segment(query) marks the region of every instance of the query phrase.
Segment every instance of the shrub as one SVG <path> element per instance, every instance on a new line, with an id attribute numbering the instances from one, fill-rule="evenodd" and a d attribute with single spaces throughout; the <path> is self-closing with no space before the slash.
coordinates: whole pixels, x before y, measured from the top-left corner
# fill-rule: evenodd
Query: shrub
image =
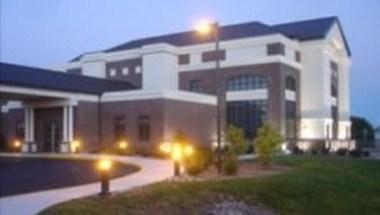
<path id="1" fill-rule="evenodd" d="M 240 128 L 236 127 L 232 125 L 229 125 L 226 134 L 226 140 L 228 143 L 228 151 L 230 151 L 236 154 L 239 154 L 244 153 L 245 149 L 245 145 L 244 143 L 246 142 L 243 130 Z"/>
<path id="2" fill-rule="evenodd" d="M 227 175 L 235 175 L 238 171 L 238 159 L 236 155 L 237 154 L 231 153 L 227 153 L 223 160 L 223 172 Z"/>
<path id="3" fill-rule="evenodd" d="M 297 145 L 292 148 L 292 153 L 296 155 L 302 155 L 303 154 L 303 150 L 301 150 Z"/>
<path id="4" fill-rule="evenodd" d="M 361 157 L 362 155 L 362 150 L 360 149 L 356 149 L 349 151 L 350 156 L 355 157 Z"/>
<path id="5" fill-rule="evenodd" d="M 323 146 L 321 150 L 321 152 L 324 156 L 325 155 L 329 154 L 329 149 L 327 147 Z"/>
<path id="6" fill-rule="evenodd" d="M 345 156 L 347 153 L 347 149 L 343 148 L 339 148 L 336 152 L 337 155 L 341 156 Z"/>
<path id="7" fill-rule="evenodd" d="M 213 160 L 213 154 L 211 149 L 203 148 L 197 148 L 190 157 L 185 158 L 183 163 L 186 173 L 190 175 L 197 175 L 199 174 L 206 169 L 212 164 Z"/>
<path id="8" fill-rule="evenodd" d="M 279 148 L 279 146 L 282 140 L 281 136 L 278 131 L 277 131 L 268 125 L 264 125 L 258 129 L 258 134 L 254 142 L 255 142 L 255 148 L 257 152 L 258 156 L 258 160 L 261 164 L 266 166 L 271 164 L 273 155 Z"/>

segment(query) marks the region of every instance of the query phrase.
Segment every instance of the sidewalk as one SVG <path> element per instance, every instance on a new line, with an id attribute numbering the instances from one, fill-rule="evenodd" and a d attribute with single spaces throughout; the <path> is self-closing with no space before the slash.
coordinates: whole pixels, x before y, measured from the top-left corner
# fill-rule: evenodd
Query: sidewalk
<path id="1" fill-rule="evenodd" d="M 36 214 L 45 208 L 63 202 L 73 199 L 97 194 L 99 191 L 99 183 L 92 183 L 78 186 L 31 193 L 12 196 L 8 197 L 0 198 L 0 215 L 29 215 Z M 133 157 L 111 156 L 106 156 L 111 159 L 123 163 L 130 163 L 139 166 L 141 170 L 133 174 L 112 180 L 110 186 L 111 192 L 126 191 L 136 187 L 146 185 L 164 180 L 172 176 L 172 165 L 170 161 L 154 159 L 155 158 Z M 80 159 L 88 159 L 92 160 L 99 159 L 102 155 L 84 154 L 77 155 L 63 154 L 4 154 L 0 153 L 0 156 L 29 157 L 43 158 L 44 157 L 52 157 Z"/>

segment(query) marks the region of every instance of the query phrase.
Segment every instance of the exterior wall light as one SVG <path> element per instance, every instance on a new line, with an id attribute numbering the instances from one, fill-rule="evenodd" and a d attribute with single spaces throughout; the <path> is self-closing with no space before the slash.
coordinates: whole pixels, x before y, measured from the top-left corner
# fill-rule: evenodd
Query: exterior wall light
<path id="1" fill-rule="evenodd" d="M 119 142 L 118 141 L 117 145 L 120 150 L 124 151 L 128 148 L 128 144 L 129 145 L 127 141 L 123 140 Z"/>
<path id="2" fill-rule="evenodd" d="M 21 148 L 22 144 L 20 140 L 16 140 L 14 141 L 12 147 L 13 145 L 14 150 L 19 151 Z"/>
<path id="3" fill-rule="evenodd" d="M 106 158 L 102 158 L 104 159 L 100 159 L 97 163 L 97 169 L 99 170 L 100 176 L 101 190 L 98 196 L 105 197 L 110 195 L 110 173 L 113 164 L 112 161 Z"/>
<path id="4" fill-rule="evenodd" d="M 194 151 L 193 147 L 191 145 L 185 144 L 176 143 L 172 144 L 167 142 L 164 143 L 160 145 L 160 150 L 164 153 L 170 155 L 171 159 L 173 160 L 174 166 L 174 176 L 178 176 L 180 175 L 181 163 L 182 162 L 184 157 L 187 157 L 192 155 Z"/>

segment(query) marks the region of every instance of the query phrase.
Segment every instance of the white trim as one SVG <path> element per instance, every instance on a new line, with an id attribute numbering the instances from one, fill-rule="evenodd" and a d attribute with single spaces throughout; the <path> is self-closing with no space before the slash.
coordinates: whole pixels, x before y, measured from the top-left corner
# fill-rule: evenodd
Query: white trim
<path id="1" fill-rule="evenodd" d="M 252 100 L 256 100 L 267 99 L 268 97 L 268 90 L 266 89 L 257 89 L 255 90 L 236 91 L 228 91 L 226 94 L 226 100 L 229 101 L 239 101 Z"/>
<path id="2" fill-rule="evenodd" d="M 19 101 L 8 101 L 5 105 L 1 106 L 1 111 L 2 113 L 6 113 L 10 111 L 12 109 L 19 109 L 23 107 L 21 102 Z"/>
<path id="3" fill-rule="evenodd" d="M 69 105 L 76 106 L 78 105 L 78 101 L 71 99 L 61 99 L 63 100 L 58 100 L 50 101 L 52 100 L 46 101 L 41 101 L 25 102 L 22 104 L 26 107 L 40 108 L 51 107 L 60 107 Z"/>
<path id="4" fill-rule="evenodd" d="M 286 89 L 285 92 L 285 99 L 288 101 L 296 101 L 296 95 L 295 91 Z"/>
<path id="5" fill-rule="evenodd" d="M 3 85 L 1 86 L 0 87 L 0 92 L 10 93 L 26 95 L 42 97 L 63 98 L 70 98 L 75 100 L 92 101 L 98 101 L 98 96 L 89 94 L 79 93 L 72 93 L 59 91 L 55 90 L 39 89 L 29 88 L 23 87 L 19 87 Z"/>
<path id="6" fill-rule="evenodd" d="M 220 67 L 223 68 L 242 66 L 258 65 L 262 64 L 277 63 L 281 63 L 295 68 L 301 70 L 302 68 L 301 64 L 297 62 L 293 61 L 291 61 L 287 58 L 284 56 L 278 55 L 275 55 L 271 56 L 266 56 L 259 58 L 253 58 L 249 60 L 244 60 L 246 61 L 241 60 L 238 62 L 234 62 L 228 61 L 228 59 L 220 62 Z M 189 72 L 208 69 L 212 69 L 216 67 L 214 62 L 207 62 L 209 63 L 195 64 L 179 65 L 179 72 Z"/>
<path id="7" fill-rule="evenodd" d="M 109 102 L 132 101 L 139 100 L 162 99 L 168 99 L 172 100 L 192 102 L 197 103 L 213 105 L 216 105 L 217 101 L 216 96 L 202 94 L 182 91 L 156 91 L 138 90 L 129 91 L 113 92 L 104 93 L 101 99 L 102 102 Z"/>
<path id="8" fill-rule="evenodd" d="M 63 107 L 63 121 L 62 119 L 63 123 L 63 141 L 64 143 L 68 141 L 67 134 L 68 133 L 67 128 L 67 122 L 68 124 L 67 119 L 68 118 L 67 115 L 68 115 L 67 110 L 67 106 L 63 106 L 62 109 Z"/>

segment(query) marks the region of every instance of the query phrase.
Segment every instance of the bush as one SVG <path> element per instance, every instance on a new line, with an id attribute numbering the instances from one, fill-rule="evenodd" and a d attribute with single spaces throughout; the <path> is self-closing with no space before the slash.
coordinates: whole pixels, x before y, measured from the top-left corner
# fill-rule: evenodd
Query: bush
<path id="1" fill-rule="evenodd" d="M 296 155 L 302 155 L 303 154 L 303 150 L 301 150 L 297 145 L 292 148 L 292 153 Z"/>
<path id="2" fill-rule="evenodd" d="M 240 128 L 236 127 L 232 125 L 229 125 L 226 134 L 226 141 L 228 142 L 227 151 L 230 151 L 236 154 L 241 154 L 245 152 L 246 148 L 245 142 L 246 142 L 244 134 L 244 131 Z"/>
<path id="3" fill-rule="evenodd" d="M 190 175 L 197 175 L 199 174 L 206 169 L 212 164 L 213 160 L 213 153 L 211 149 L 203 148 L 197 148 L 191 156 L 185 159 L 183 163 L 186 173 Z"/>
<path id="4" fill-rule="evenodd" d="M 258 134 L 254 142 L 255 142 L 255 148 L 257 152 L 258 156 L 258 161 L 263 165 L 270 165 L 272 161 L 272 157 L 275 152 L 279 149 L 279 146 L 282 140 L 281 136 L 279 132 L 268 125 L 264 125 L 258 129 Z"/>
<path id="5" fill-rule="evenodd" d="M 347 153 L 347 149 L 343 148 L 339 148 L 336 152 L 337 155 L 341 156 L 345 156 Z"/>
<path id="6" fill-rule="evenodd" d="M 358 149 L 353 149 L 355 150 L 352 150 L 349 152 L 350 156 L 355 157 L 361 157 L 362 155 L 362 150 Z"/>
<path id="7" fill-rule="evenodd" d="M 238 171 L 238 160 L 237 156 L 233 153 L 228 153 L 223 160 L 223 172 L 227 175 L 235 175 Z"/>
<path id="8" fill-rule="evenodd" d="M 323 146 L 321 150 L 321 153 L 324 155 L 328 155 L 329 153 L 329 149 L 324 146 Z"/>

